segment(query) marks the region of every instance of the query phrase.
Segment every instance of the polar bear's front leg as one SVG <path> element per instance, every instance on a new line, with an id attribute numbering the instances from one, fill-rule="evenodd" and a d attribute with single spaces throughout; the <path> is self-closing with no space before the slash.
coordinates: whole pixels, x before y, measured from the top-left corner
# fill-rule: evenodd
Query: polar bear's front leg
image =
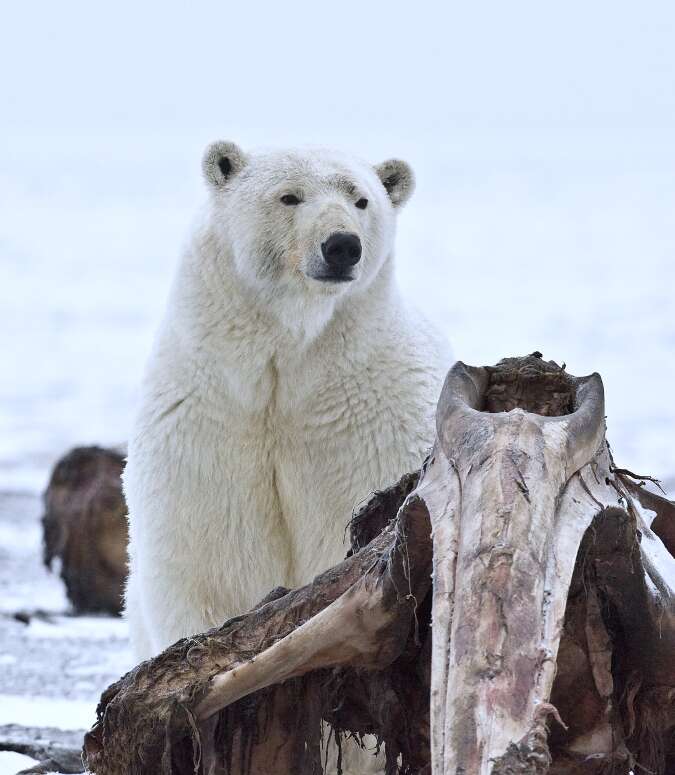
<path id="1" fill-rule="evenodd" d="M 153 413 L 130 443 L 129 457 L 124 477 L 130 524 L 130 576 L 127 606 L 132 638 L 139 643 L 138 654 L 146 657 L 148 640 L 153 655 L 180 639 L 222 624 L 226 619 L 247 611 L 275 586 L 291 583 L 292 557 L 287 525 L 279 508 L 270 449 L 272 441 L 264 426 L 249 415 L 229 413 L 220 423 L 200 414 L 200 405 L 192 406 L 186 400 L 172 416 L 155 421 Z"/>
<path id="2" fill-rule="evenodd" d="M 130 573 L 126 586 L 125 597 L 125 617 L 128 623 L 132 652 L 137 661 L 147 660 L 157 653 L 153 646 L 139 595 L 138 584 L 138 578 L 136 574 Z"/>
<path id="3" fill-rule="evenodd" d="M 131 572 L 127 589 L 126 610 L 133 650 L 138 659 L 145 659 L 154 656 L 180 639 L 202 632 L 222 623 L 228 617 L 229 613 L 215 611 L 210 596 L 195 588 L 194 580 L 189 573 L 182 573 L 179 567 L 163 567 L 161 572 L 147 572 L 145 568 L 136 568 Z"/>
<path id="4" fill-rule="evenodd" d="M 158 606 L 155 610 L 154 601 L 166 601 L 166 592 L 162 589 L 155 589 L 151 587 L 146 594 L 148 607 L 150 611 L 147 616 L 147 621 L 150 626 L 152 646 L 155 654 L 160 652 L 180 639 L 204 632 L 222 622 L 214 617 L 197 608 L 190 600 L 177 595 L 172 597 L 172 605 L 162 608 Z M 158 610 L 162 610 L 162 615 L 156 615 Z"/>

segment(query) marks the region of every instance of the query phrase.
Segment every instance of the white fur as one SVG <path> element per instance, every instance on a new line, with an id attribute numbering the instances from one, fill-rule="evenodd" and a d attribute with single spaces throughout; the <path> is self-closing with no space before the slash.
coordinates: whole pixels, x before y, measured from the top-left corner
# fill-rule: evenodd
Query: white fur
<path id="1" fill-rule="evenodd" d="M 142 406 L 130 444 L 124 483 L 130 514 L 130 574 L 127 593 L 127 613 L 137 657 L 148 658 L 181 637 L 205 630 L 249 609 L 276 585 L 297 586 L 344 558 L 345 528 L 355 504 L 420 464 L 434 437 L 433 414 L 450 355 L 440 337 L 402 303 L 393 277 L 393 255 L 396 209 L 412 193 L 412 172 L 403 162 L 389 161 L 376 169 L 350 157 L 327 151 L 278 152 L 247 156 L 232 144 L 220 143 L 208 148 L 203 164 L 211 198 L 184 254 L 144 381 Z M 356 232 L 364 247 L 351 283 L 327 284 L 311 277 L 322 262 L 320 244 L 334 231 Z M 290 208 L 278 200 L 285 192 L 298 193 L 303 203 Z M 231 154 L 230 174 L 222 175 L 217 165 L 221 154 Z M 353 206 L 360 196 L 369 199 L 365 211 Z M 386 171 L 387 191 L 377 173 Z M 354 191 L 347 192 L 343 181 L 353 181 Z"/>

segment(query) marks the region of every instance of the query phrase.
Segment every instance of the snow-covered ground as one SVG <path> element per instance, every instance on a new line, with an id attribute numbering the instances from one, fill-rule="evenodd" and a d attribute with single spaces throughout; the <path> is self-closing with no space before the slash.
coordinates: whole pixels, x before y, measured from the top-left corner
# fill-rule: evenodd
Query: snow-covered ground
<path id="1" fill-rule="evenodd" d="M 68 606 L 60 579 L 45 570 L 41 561 L 40 500 L 31 494 L 0 494 L 0 738 L 5 725 L 85 731 L 95 722 L 95 707 L 102 691 L 132 666 L 125 621 L 110 617 L 73 617 L 68 615 Z M 29 760 L 14 753 L 0 751 L 0 775 L 14 773 L 30 764 Z"/>
<path id="2" fill-rule="evenodd" d="M 0 775 L 14 775 L 19 771 L 36 765 L 37 761 L 28 756 L 22 754 L 11 752 L 0 752 Z"/>

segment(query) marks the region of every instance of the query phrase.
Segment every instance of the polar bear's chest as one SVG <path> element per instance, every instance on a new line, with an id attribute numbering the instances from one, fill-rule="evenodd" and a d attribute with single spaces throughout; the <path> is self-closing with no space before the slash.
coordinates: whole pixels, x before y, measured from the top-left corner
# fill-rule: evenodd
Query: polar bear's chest
<path id="1" fill-rule="evenodd" d="M 419 464 L 424 445 L 417 438 L 421 422 L 416 412 L 409 418 L 387 398 L 359 383 L 358 376 L 352 385 L 347 377 L 332 382 L 328 380 L 325 389 L 304 397 L 303 402 L 277 407 L 271 419 L 274 435 L 273 463 L 275 488 L 281 516 L 287 528 L 292 548 L 294 584 L 306 583 L 317 573 L 344 558 L 346 528 L 354 507 L 374 490 L 388 485 L 403 472 Z"/>

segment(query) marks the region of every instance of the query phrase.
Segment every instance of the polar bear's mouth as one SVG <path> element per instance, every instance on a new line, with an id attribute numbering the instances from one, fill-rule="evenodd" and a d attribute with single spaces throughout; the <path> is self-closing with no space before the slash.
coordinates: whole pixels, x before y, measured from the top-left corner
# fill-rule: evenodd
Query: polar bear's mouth
<path id="1" fill-rule="evenodd" d="M 354 281 L 355 277 L 350 272 L 344 272 L 338 273 L 332 272 L 330 273 L 325 273 L 312 275 L 312 279 L 328 283 L 341 283 Z"/>

